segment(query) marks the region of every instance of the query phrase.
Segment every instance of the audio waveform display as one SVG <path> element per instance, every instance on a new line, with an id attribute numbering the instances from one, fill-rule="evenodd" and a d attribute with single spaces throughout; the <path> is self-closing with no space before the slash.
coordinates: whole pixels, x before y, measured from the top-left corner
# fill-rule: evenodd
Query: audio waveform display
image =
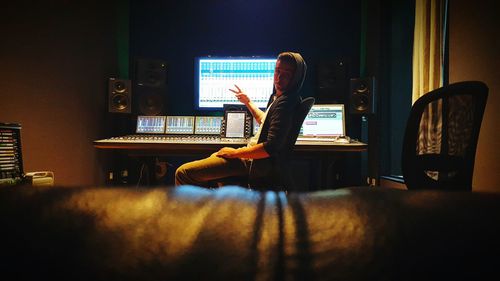
<path id="1" fill-rule="evenodd" d="M 197 98 L 197 107 L 201 109 L 213 108 L 222 109 L 224 104 L 241 104 L 236 98 L 233 92 L 228 89 L 235 89 L 235 85 L 242 89 L 259 108 L 265 108 L 273 89 L 273 84 L 274 70 L 276 62 L 276 58 L 200 58 L 197 62 L 197 75 L 198 79 Z"/>
<path id="2" fill-rule="evenodd" d="M 193 134 L 194 132 L 194 121 L 195 117 L 193 116 L 167 116 L 166 126 L 166 130 L 165 133 L 168 134 Z"/>

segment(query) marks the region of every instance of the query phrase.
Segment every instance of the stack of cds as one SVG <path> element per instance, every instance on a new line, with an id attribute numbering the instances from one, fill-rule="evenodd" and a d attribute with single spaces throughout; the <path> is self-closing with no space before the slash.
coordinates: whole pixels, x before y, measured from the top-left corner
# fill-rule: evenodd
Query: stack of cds
<path id="1" fill-rule="evenodd" d="M 21 139 L 20 134 L 21 126 L 20 124 L 4 123 L 0 123 L 0 185 L 14 185 L 22 183 L 24 179 L 22 158 L 21 145 Z"/>

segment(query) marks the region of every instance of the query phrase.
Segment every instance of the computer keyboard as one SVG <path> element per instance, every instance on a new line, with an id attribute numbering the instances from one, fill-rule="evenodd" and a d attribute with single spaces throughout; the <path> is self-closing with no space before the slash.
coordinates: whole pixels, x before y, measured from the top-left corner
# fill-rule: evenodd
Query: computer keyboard
<path id="1" fill-rule="evenodd" d="M 329 142 L 333 142 L 337 139 L 335 138 L 310 138 L 304 137 L 301 137 L 297 138 L 297 141 L 314 141 Z"/>
<path id="2" fill-rule="evenodd" d="M 350 138 L 346 136 L 347 137 L 299 137 L 298 136 L 297 141 L 302 141 L 319 142 L 323 142 L 342 143 L 350 143 Z"/>

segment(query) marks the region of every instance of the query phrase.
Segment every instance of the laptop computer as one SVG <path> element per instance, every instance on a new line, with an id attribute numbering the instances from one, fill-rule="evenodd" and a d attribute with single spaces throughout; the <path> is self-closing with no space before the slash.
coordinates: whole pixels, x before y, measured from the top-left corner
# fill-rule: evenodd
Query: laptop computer
<path id="1" fill-rule="evenodd" d="M 304 121 L 299 134 L 298 141 L 335 141 L 341 138 L 345 137 L 345 113 L 343 104 L 314 104 Z"/>

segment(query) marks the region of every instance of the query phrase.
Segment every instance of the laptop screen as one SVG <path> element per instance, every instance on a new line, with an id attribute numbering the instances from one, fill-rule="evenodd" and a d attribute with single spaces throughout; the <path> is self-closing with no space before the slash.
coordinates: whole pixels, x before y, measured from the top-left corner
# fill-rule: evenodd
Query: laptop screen
<path id="1" fill-rule="evenodd" d="M 345 121 L 344 104 L 314 104 L 304 121 L 301 129 L 300 136 L 307 137 L 334 137 L 345 136 Z"/>

